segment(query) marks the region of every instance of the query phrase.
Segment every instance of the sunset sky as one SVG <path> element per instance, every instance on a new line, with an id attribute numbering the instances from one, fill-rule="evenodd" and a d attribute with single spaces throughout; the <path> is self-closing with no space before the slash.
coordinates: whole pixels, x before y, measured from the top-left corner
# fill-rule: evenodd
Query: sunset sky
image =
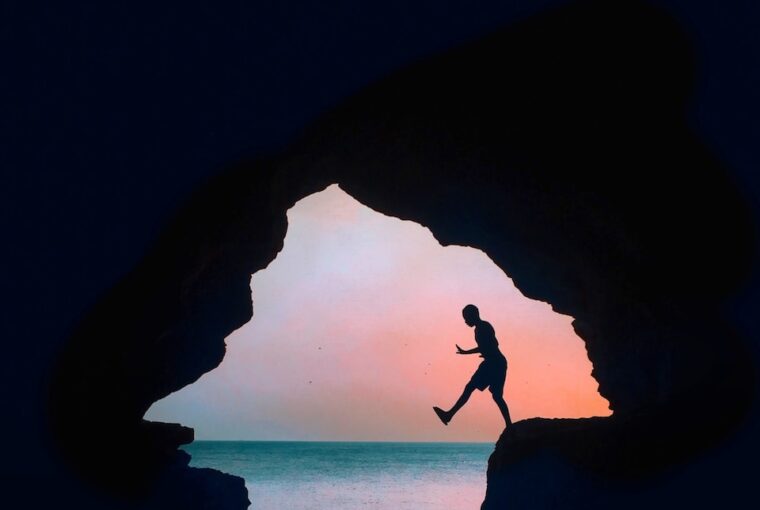
<path id="1" fill-rule="evenodd" d="M 547 303 L 526 299 L 509 279 L 481 250 L 457 246 L 441 247 L 426 227 L 386 216 L 368 209 L 335 186 L 301 200 L 288 213 L 289 225 L 282 253 L 266 268 L 251 277 L 254 318 L 227 338 L 227 354 L 221 365 L 195 383 L 158 402 L 145 414 L 147 419 L 182 423 L 195 429 L 197 439 L 437 441 L 496 441 L 504 424 L 488 390 L 476 393 L 448 426 L 442 425 L 432 410 L 433 404 L 449 409 L 482 359 L 475 355 L 456 355 L 455 342 L 466 349 L 475 346 L 473 331 L 462 321 L 461 308 L 470 302 L 480 307 L 481 317 L 491 323 L 508 362 L 505 396 L 514 420 L 535 417 L 578 417 L 610 415 L 607 401 L 598 394 L 583 342 L 572 330 L 571 317 L 554 313 Z"/>

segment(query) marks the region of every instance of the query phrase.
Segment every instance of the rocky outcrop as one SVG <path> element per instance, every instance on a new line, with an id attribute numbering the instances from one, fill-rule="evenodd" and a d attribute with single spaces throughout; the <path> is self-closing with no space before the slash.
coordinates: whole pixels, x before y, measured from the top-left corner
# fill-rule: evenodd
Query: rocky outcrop
<path id="1" fill-rule="evenodd" d="M 159 510 L 171 508 L 214 510 L 222 510 L 232 508 L 247 508 L 250 504 L 244 479 L 209 468 L 192 468 L 187 466 L 191 456 L 182 451 L 178 451 L 175 462 L 167 464 L 153 484 L 150 491 L 145 498 L 141 498 L 140 505 L 152 510 Z"/>
<path id="2" fill-rule="evenodd" d="M 535 421 L 519 425 L 520 440 L 501 439 L 489 465 L 488 509 L 534 501 L 533 508 L 552 505 L 558 498 L 585 509 L 584 499 L 603 493 L 597 477 L 639 478 L 677 464 L 725 435 L 739 419 L 750 401 L 752 371 L 742 338 L 727 328 L 718 311 L 721 300 L 747 276 L 752 243 L 748 216 L 725 173 L 689 130 L 683 111 L 693 72 L 685 38 L 667 16 L 638 2 L 584 2 L 507 29 L 481 41 L 418 64 L 380 82 L 328 114 L 281 154 L 237 165 L 200 190 L 169 225 L 151 253 L 91 311 L 76 330 L 60 360 L 51 391 L 52 430 L 65 457 L 89 480 L 138 502 L 158 501 L 157 486 L 168 499 L 187 489 L 197 507 L 243 508 L 240 480 L 182 466 L 175 447 L 187 438 L 185 432 L 143 434 L 142 416 L 153 402 L 191 383 L 222 362 L 225 337 L 252 317 L 249 275 L 265 267 L 280 251 L 287 226 L 285 212 L 299 199 L 334 183 L 374 210 L 426 225 L 441 243 L 478 247 L 509 275 L 525 295 L 551 303 L 555 310 L 575 317 L 574 327 L 585 342 L 601 394 L 609 400 L 615 416 L 610 420 Z M 553 474 L 561 473 L 567 483 L 537 490 Z M 227 483 L 235 487 L 229 500 L 217 489 Z M 170 484 L 159 482 L 174 469 Z"/>
<path id="3" fill-rule="evenodd" d="M 705 429 L 694 424 L 695 416 L 687 418 L 683 411 L 661 410 L 607 418 L 567 419 L 546 419 L 538 418 L 517 422 L 511 431 L 505 431 L 497 442 L 488 464 L 488 489 L 482 509 L 558 508 L 562 507 L 592 509 L 619 508 L 640 508 L 644 505 L 668 507 L 657 490 L 652 491 L 674 465 L 690 461 L 705 444 L 715 440 L 723 431 L 714 430 L 705 435 Z M 685 504 L 689 496 L 681 494 L 680 501 Z"/>

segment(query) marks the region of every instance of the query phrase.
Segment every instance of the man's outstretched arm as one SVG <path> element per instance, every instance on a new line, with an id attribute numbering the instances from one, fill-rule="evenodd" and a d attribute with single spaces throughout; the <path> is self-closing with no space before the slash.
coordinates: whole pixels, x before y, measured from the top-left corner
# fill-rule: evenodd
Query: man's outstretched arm
<path id="1" fill-rule="evenodd" d="M 479 347 L 476 347 L 472 349 L 466 350 L 462 349 L 458 344 L 455 344 L 457 349 L 457 354 L 472 354 L 481 352 Z"/>

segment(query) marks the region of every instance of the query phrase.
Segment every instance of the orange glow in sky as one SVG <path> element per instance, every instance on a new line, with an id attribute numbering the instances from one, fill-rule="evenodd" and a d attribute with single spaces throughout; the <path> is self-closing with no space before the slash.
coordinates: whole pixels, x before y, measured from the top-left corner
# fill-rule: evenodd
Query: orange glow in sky
<path id="1" fill-rule="evenodd" d="M 571 317 L 553 312 L 549 304 L 524 298 L 509 279 L 482 251 L 467 247 L 442 247 L 427 229 L 415 223 L 386 216 L 368 209 L 335 186 L 305 198 L 288 211 L 289 226 L 282 251 L 268 267 L 252 276 L 251 285 L 255 317 L 227 338 L 227 354 L 221 365 L 198 381 L 154 404 L 145 418 L 182 423 L 195 428 L 197 439 L 441 441 L 496 441 L 504 424 L 489 392 L 476 392 L 448 426 L 441 425 L 431 406 L 451 407 L 481 360 L 477 355 L 456 355 L 455 342 L 466 349 L 475 346 L 473 331 L 462 321 L 461 310 L 468 302 L 479 306 L 482 318 L 493 325 L 508 366 L 504 395 L 514 421 L 531 417 L 581 417 L 609 415 L 608 402 L 598 394 L 583 341 L 573 332 Z"/>

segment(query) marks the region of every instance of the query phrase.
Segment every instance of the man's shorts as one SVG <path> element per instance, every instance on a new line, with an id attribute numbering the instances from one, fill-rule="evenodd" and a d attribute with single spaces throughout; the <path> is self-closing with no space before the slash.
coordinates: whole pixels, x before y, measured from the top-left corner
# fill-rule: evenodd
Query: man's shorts
<path id="1" fill-rule="evenodd" d="M 496 358 L 482 361 L 470 380 L 470 384 L 480 391 L 484 390 L 490 386 L 491 393 L 499 394 L 503 392 L 505 381 L 507 367 L 507 363 L 504 357 Z"/>

